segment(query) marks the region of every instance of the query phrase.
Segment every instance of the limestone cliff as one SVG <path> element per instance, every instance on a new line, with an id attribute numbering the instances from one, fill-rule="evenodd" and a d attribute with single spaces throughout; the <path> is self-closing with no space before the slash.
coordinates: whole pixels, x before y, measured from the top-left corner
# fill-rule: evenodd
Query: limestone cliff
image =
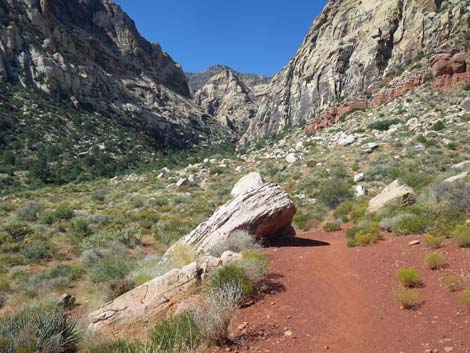
<path id="1" fill-rule="evenodd" d="M 258 107 L 256 103 L 256 98 L 254 94 L 245 84 L 236 72 L 228 68 L 221 72 L 212 76 L 194 95 L 194 102 L 202 108 L 206 113 L 215 117 L 220 122 L 225 125 L 240 136 L 245 132 L 251 119 L 255 116 Z"/>
<path id="2" fill-rule="evenodd" d="M 226 129 L 198 108 L 190 99 L 190 91 L 183 71 L 158 44 L 151 44 L 140 35 L 134 23 L 119 6 L 108 0 L 0 0 L 0 80 L 19 80 L 25 85 L 31 84 L 52 95 L 62 97 L 78 108 L 94 110 L 123 121 L 141 131 L 145 141 L 158 147 L 189 147 L 196 144 L 213 144 L 227 139 Z"/>
<path id="3" fill-rule="evenodd" d="M 261 102 L 256 117 L 251 120 L 247 133 L 242 138 L 242 143 L 255 140 L 283 129 L 288 126 L 314 118 L 320 112 L 355 94 L 366 91 L 375 82 L 388 75 L 392 76 L 400 72 L 405 65 L 418 57 L 429 55 L 444 46 L 456 47 L 462 44 L 462 39 L 469 27 L 470 10 L 467 0 L 390 0 L 386 1 L 370 0 L 330 0 L 321 15 L 317 18 L 297 53 L 287 66 L 274 77 Z"/>

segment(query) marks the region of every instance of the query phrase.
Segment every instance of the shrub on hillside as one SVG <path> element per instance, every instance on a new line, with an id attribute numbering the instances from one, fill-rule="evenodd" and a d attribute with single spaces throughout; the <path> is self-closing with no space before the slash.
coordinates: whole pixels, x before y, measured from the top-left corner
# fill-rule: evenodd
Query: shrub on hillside
<path id="1" fill-rule="evenodd" d="M 415 269 L 407 268 L 403 268 L 405 269 L 401 269 L 397 270 L 396 276 L 400 283 L 404 286 L 408 288 L 419 287 L 422 283 L 420 277 L 418 273 Z"/>
<path id="2" fill-rule="evenodd" d="M 111 280 L 117 280 L 125 278 L 129 274 L 133 267 L 131 261 L 120 255 L 116 255 L 112 255 L 106 256 L 100 259 L 97 263 L 92 269 L 90 276 L 91 282 L 95 283 L 99 283 Z"/>
<path id="3" fill-rule="evenodd" d="M 37 261 L 46 259 L 50 257 L 52 248 L 51 244 L 45 242 L 39 241 L 33 241 L 28 243 L 21 249 L 21 253 L 30 260 Z"/>
<path id="4" fill-rule="evenodd" d="M 79 237 L 85 237 L 90 236 L 92 232 L 88 222 L 85 218 L 79 218 L 75 220 L 74 220 L 72 224 L 72 228 L 75 235 Z"/>
<path id="5" fill-rule="evenodd" d="M 435 270 L 442 269 L 445 265 L 447 261 L 444 255 L 441 254 L 436 252 L 434 252 L 426 255 L 424 259 L 426 264 L 430 269 Z"/>
<path id="6" fill-rule="evenodd" d="M 464 225 L 459 225 L 454 229 L 453 233 L 453 237 L 457 242 L 459 246 L 465 248 L 470 247 L 470 224 L 462 224 Z"/>
<path id="7" fill-rule="evenodd" d="M 106 301 L 108 302 L 113 300 L 118 297 L 128 292 L 134 288 L 135 288 L 135 282 L 129 279 L 117 279 L 109 282 L 107 289 L 106 297 Z"/>
<path id="8" fill-rule="evenodd" d="M 350 229 L 346 232 L 347 242 L 348 247 L 360 246 L 366 246 L 375 243 L 384 238 L 380 232 L 378 224 L 368 222 L 364 222 L 358 225 L 357 225 Z"/>
<path id="9" fill-rule="evenodd" d="M 44 208 L 45 207 L 41 204 L 36 202 L 29 202 L 27 203 L 17 210 L 17 216 L 19 220 L 24 221 L 32 222 L 37 221 L 38 217 L 40 213 Z"/>
<path id="10" fill-rule="evenodd" d="M 25 310 L 18 313 L 13 316 L 0 318 L 0 345 L 2 353 L 22 353 L 51 352 L 72 353 L 76 352 L 79 338 L 75 323 L 68 320 L 61 309 L 57 307 L 48 307 L 46 308 L 38 308 Z"/>
<path id="11" fill-rule="evenodd" d="M 458 277 L 451 275 L 446 275 L 448 276 L 443 277 L 442 281 L 451 292 L 455 292 L 459 287 L 459 281 Z"/>
<path id="12" fill-rule="evenodd" d="M 393 218 L 391 228 L 394 234 L 399 235 L 421 234 L 427 231 L 432 224 L 432 219 L 425 217 L 421 215 L 407 214 L 401 214 Z"/>
<path id="13" fill-rule="evenodd" d="M 328 222 L 324 224 L 323 229 L 327 232 L 332 232 L 341 230 L 341 225 L 337 222 Z"/>
<path id="14" fill-rule="evenodd" d="M 435 131 L 439 131 L 444 129 L 445 128 L 445 124 L 440 120 L 439 120 L 433 124 L 432 129 Z"/>
<path id="15" fill-rule="evenodd" d="M 466 289 L 460 296 L 459 298 L 461 303 L 470 311 L 470 289 Z"/>
<path id="16" fill-rule="evenodd" d="M 196 257 L 195 249 L 188 245 L 176 244 L 172 250 L 170 260 L 171 265 L 177 268 L 181 268 L 195 261 Z"/>
<path id="17" fill-rule="evenodd" d="M 413 289 L 407 288 L 400 286 L 400 287 L 393 291 L 393 297 L 399 301 L 403 309 L 411 309 L 416 306 L 419 302 L 420 294 L 419 296 L 419 292 L 417 289 Z"/>
<path id="18" fill-rule="evenodd" d="M 260 245 L 256 239 L 246 231 L 233 231 L 228 238 L 216 244 L 212 247 L 210 251 L 211 255 L 216 257 L 220 257 L 225 251 L 232 251 L 238 253 L 245 251 L 259 249 Z"/>
<path id="19" fill-rule="evenodd" d="M 56 217 L 56 218 L 64 220 L 70 220 L 74 215 L 74 211 L 69 205 L 65 204 L 61 204 L 56 208 L 54 213 Z"/>
<path id="20" fill-rule="evenodd" d="M 28 224 L 18 222 L 14 222 L 7 225 L 4 229 L 7 234 L 15 241 L 18 242 L 24 240 L 25 237 L 33 233 L 33 232 L 32 228 L 27 225 Z"/>
<path id="21" fill-rule="evenodd" d="M 437 249 L 441 247 L 442 245 L 443 240 L 442 237 L 440 237 L 432 235 L 428 235 L 426 238 L 426 242 L 427 246 L 433 249 Z"/>
<path id="22" fill-rule="evenodd" d="M 387 119 L 389 120 L 384 120 L 375 122 L 368 125 L 367 128 L 371 130 L 374 130 L 385 131 L 389 130 L 391 126 L 401 123 L 402 122 L 398 119 Z"/>
<path id="23" fill-rule="evenodd" d="M 345 181 L 341 179 L 331 179 L 321 184 L 318 192 L 316 196 L 319 202 L 332 209 L 336 208 L 340 204 L 343 202 L 353 198 L 354 194 L 353 190 L 350 184 Z"/>
<path id="24" fill-rule="evenodd" d="M 235 288 L 239 288 L 240 294 L 242 297 L 246 297 L 252 294 L 254 290 L 254 286 L 248 277 L 243 269 L 233 264 L 227 264 L 216 269 L 210 274 L 208 279 L 207 286 L 210 291 L 218 291 L 222 290 L 227 286 Z"/>

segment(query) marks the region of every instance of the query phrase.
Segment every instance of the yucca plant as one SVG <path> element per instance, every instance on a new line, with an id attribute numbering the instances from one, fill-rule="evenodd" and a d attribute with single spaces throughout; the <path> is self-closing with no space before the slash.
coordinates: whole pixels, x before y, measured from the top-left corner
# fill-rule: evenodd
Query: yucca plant
<path id="1" fill-rule="evenodd" d="M 75 323 L 68 320 L 60 307 L 43 307 L 42 308 L 26 309 L 13 316 L 0 319 L 0 347 L 2 352 L 7 353 L 25 352 L 26 353 L 42 352 L 59 353 L 72 353 L 76 352 L 76 346 L 80 337 Z"/>

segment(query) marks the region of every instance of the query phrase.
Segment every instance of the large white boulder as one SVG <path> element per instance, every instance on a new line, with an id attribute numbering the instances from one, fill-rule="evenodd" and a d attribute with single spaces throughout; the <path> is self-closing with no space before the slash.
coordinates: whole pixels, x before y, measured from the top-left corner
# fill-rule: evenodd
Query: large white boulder
<path id="1" fill-rule="evenodd" d="M 264 183 L 261 175 L 257 172 L 252 172 L 242 178 L 236 183 L 231 192 L 232 197 L 236 197 L 240 195 L 253 190 L 261 187 Z"/>
<path id="2" fill-rule="evenodd" d="M 396 180 L 390 184 L 386 187 L 384 189 L 381 193 L 376 196 L 369 201 L 368 212 L 376 212 L 378 211 L 391 202 L 399 198 L 404 198 L 402 197 L 414 193 L 413 189 L 409 186 L 400 184 L 398 180 Z"/>
<path id="3" fill-rule="evenodd" d="M 244 230 L 256 237 L 266 239 L 279 237 L 293 235 L 294 231 L 291 225 L 292 219 L 296 211 L 296 208 L 289 195 L 278 186 L 273 184 L 265 184 L 258 188 L 239 195 L 216 210 L 214 214 L 205 222 L 201 224 L 189 234 L 182 238 L 172 247 L 168 251 L 164 258 L 169 257 L 175 247 L 181 245 L 188 245 L 194 247 L 197 254 L 206 253 L 210 253 L 211 248 L 220 242 L 228 238 L 237 230 Z"/>

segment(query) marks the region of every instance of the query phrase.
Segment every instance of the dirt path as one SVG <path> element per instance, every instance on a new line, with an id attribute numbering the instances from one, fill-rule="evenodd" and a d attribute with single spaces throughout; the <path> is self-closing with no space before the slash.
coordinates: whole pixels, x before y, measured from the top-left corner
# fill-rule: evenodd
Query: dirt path
<path id="1" fill-rule="evenodd" d="M 242 352 L 246 351 L 300 353 L 309 352 L 360 353 L 386 353 L 453 352 L 470 352 L 470 316 L 458 302 L 458 293 L 451 293 L 441 285 L 440 279 L 447 273 L 467 267 L 470 272 L 469 253 L 448 244 L 445 250 L 449 254 L 449 268 L 440 272 L 429 271 L 423 264 L 423 256 L 429 251 L 422 245 L 415 247 L 408 246 L 409 238 L 390 238 L 372 247 L 352 249 L 345 247 L 344 232 L 328 233 L 317 231 L 300 235 L 295 241 L 266 249 L 266 253 L 272 260 L 271 270 L 277 290 L 253 305 L 240 310 L 231 328 L 235 344 L 220 351 Z M 400 310 L 400 306 L 391 296 L 392 291 L 397 285 L 394 275 L 397 267 L 415 267 L 420 271 L 426 285 L 421 290 L 423 304 L 415 310 Z"/>

